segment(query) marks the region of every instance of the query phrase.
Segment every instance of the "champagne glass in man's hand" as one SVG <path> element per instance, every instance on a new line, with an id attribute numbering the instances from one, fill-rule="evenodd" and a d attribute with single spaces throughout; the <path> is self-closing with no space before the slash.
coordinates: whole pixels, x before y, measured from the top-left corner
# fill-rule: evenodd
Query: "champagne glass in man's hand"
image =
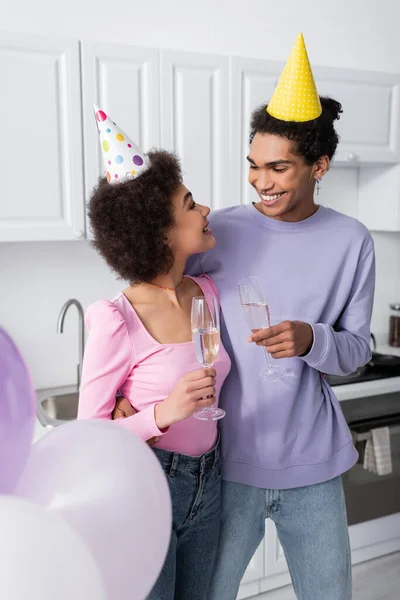
<path id="1" fill-rule="evenodd" d="M 270 327 L 270 321 L 269 308 L 262 291 L 259 279 L 256 277 L 247 277 L 241 279 L 238 284 L 241 302 L 244 313 L 249 327 L 253 333 L 266 328 Z M 266 360 L 267 366 L 261 370 L 260 375 L 265 381 L 272 383 L 280 381 L 286 374 L 286 370 L 279 365 L 273 364 L 269 353 L 265 351 Z"/>

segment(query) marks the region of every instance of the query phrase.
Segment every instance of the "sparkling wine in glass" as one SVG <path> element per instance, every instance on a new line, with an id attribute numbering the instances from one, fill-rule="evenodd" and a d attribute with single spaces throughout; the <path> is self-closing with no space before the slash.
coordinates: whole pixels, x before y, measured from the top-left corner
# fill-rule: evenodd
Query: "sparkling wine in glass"
<path id="1" fill-rule="evenodd" d="M 193 342 L 197 359 L 203 367 L 208 368 L 213 366 L 217 358 L 219 349 L 220 339 L 219 305 L 216 298 L 212 296 L 193 297 L 192 304 L 191 321 Z M 225 416 L 226 412 L 222 409 L 213 405 L 205 408 L 193 414 L 193 416 L 201 420 L 217 420 Z"/>
<path id="2" fill-rule="evenodd" d="M 270 319 L 269 308 L 262 291 L 259 279 L 256 277 L 247 277 L 241 279 L 238 284 L 239 292 L 242 306 L 247 323 L 252 332 L 255 333 L 261 329 L 270 327 Z M 270 383 L 274 383 L 280 381 L 286 374 L 286 370 L 279 365 L 273 364 L 269 354 L 265 349 L 266 367 L 261 370 L 260 375 L 262 379 Z"/>

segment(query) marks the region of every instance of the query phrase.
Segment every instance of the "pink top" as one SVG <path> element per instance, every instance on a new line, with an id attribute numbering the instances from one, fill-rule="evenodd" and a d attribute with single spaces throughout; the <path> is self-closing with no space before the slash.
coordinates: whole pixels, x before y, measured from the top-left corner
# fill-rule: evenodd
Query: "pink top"
<path id="1" fill-rule="evenodd" d="M 127 398 L 138 413 L 132 416 L 114 421 L 145 440 L 161 435 L 156 447 L 197 457 L 210 450 L 216 442 L 217 426 L 216 421 L 204 421 L 191 417 L 177 423 L 162 431 L 156 425 L 154 411 L 155 404 L 165 399 L 172 391 L 182 376 L 201 367 L 196 358 L 193 342 L 169 344 L 159 344 L 149 333 L 124 294 L 120 293 L 113 301 L 101 300 L 90 306 L 86 313 L 86 321 L 89 331 L 89 337 L 86 345 L 79 402 L 78 418 L 110 419 L 115 405 L 115 398 L 118 390 Z M 218 402 L 220 389 L 230 369 L 230 359 L 221 343 L 215 367 L 216 371 L 216 401 Z M 201 288 L 204 294 L 218 296 L 214 283 L 207 275 L 192 278 Z"/>

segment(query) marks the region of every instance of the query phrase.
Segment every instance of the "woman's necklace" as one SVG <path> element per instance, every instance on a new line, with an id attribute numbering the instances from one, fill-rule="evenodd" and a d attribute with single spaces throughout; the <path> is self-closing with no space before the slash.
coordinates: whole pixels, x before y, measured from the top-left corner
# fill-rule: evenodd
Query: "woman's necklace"
<path id="1" fill-rule="evenodd" d="M 183 286 L 185 278 L 183 277 L 181 282 L 177 287 L 173 288 L 160 285 L 151 282 L 147 282 L 148 284 L 159 288 L 162 289 L 170 291 L 175 291 L 179 289 L 179 288 Z"/>

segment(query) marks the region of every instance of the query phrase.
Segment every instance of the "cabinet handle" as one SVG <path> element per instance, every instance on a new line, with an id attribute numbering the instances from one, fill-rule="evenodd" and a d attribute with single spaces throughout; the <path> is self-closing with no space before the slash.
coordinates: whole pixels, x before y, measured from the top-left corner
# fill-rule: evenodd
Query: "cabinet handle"
<path id="1" fill-rule="evenodd" d="M 356 161 L 357 159 L 357 155 L 354 153 L 349 153 L 347 156 L 347 160 L 350 161 Z"/>
<path id="2" fill-rule="evenodd" d="M 79 229 L 74 232 L 75 237 L 79 239 L 83 238 L 84 233 L 83 230 Z"/>

